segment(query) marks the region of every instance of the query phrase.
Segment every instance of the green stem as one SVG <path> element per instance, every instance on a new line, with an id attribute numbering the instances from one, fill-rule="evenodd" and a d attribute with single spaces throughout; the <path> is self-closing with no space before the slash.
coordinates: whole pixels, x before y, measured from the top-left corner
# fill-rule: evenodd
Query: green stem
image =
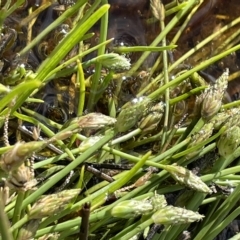
<path id="1" fill-rule="evenodd" d="M 159 98 L 159 94 L 160 96 L 168 88 L 178 84 L 186 79 L 192 74 L 195 72 L 205 68 L 210 65 L 228 55 L 232 53 L 233 52 L 238 51 L 240 48 L 240 44 L 239 44 L 234 47 L 230 49 L 211 58 L 205 61 L 193 68 L 188 71 L 177 77 L 172 81 L 171 81 L 149 95 L 148 97 L 153 100 Z M 152 82 L 155 82 L 155 80 L 159 80 L 159 77 L 158 77 Z M 150 83 L 149 85 L 151 85 Z"/>
<path id="2" fill-rule="evenodd" d="M 205 87 L 207 86 L 202 86 L 195 88 L 190 90 L 190 91 L 179 96 L 175 98 L 171 99 L 169 99 L 169 104 L 172 105 L 176 104 L 178 102 L 186 99 L 193 95 L 197 95 L 195 94 L 198 93 L 207 88 Z"/>
<path id="3" fill-rule="evenodd" d="M 212 221 L 211 221 L 206 225 L 202 227 L 202 228 L 194 239 L 194 240 L 198 240 L 205 239 L 210 240 L 210 238 L 208 238 L 209 233 L 209 231 L 210 233 L 212 228 L 214 232 L 214 229 L 218 227 L 221 222 L 224 221 L 224 220 L 226 216 L 231 210 L 235 205 L 239 199 L 239 197 L 240 185 L 238 185 L 234 191 L 222 204 L 217 210 L 212 217 Z M 235 211 L 239 212 L 239 209 L 235 209 Z"/>
<path id="4" fill-rule="evenodd" d="M 68 60 L 64 62 L 52 70 L 47 76 L 47 80 L 49 80 L 55 78 L 60 71 L 65 68 L 69 65 L 73 63 L 79 59 L 80 58 L 82 58 L 88 54 L 96 50 L 104 45 L 106 45 L 110 43 L 114 39 L 110 39 L 93 47 L 85 51 L 80 53 Z"/>
<path id="5" fill-rule="evenodd" d="M 87 20 L 82 23 L 81 21 L 76 25 L 74 29 L 69 32 L 66 36 L 56 47 L 40 66 L 37 71 L 37 75 L 36 78 L 42 81 L 46 81 L 46 78 L 50 71 L 56 67 L 59 63 L 76 44 L 82 39 L 84 35 L 97 21 L 99 19 L 107 12 L 110 6 L 107 4 L 105 4 L 92 14 Z"/>
<path id="6" fill-rule="evenodd" d="M 201 4 L 202 4 L 204 0 L 200 0 L 198 3 L 198 5 L 192 9 L 192 10 L 187 16 L 185 21 L 184 22 L 180 27 L 177 33 L 174 37 L 172 41 L 171 42 L 171 43 L 176 44 L 181 35 L 183 34 L 184 30 L 187 26 L 190 20 L 194 14 L 199 8 Z"/>
<path id="7" fill-rule="evenodd" d="M 134 137 L 142 132 L 143 131 L 139 128 L 136 129 L 120 137 L 113 140 L 111 144 L 112 146 L 119 143 L 124 142 Z"/>
<path id="8" fill-rule="evenodd" d="M 13 218 L 12 221 L 12 225 L 13 225 L 18 222 L 21 216 L 22 207 L 22 203 L 24 199 L 25 195 L 25 192 L 23 191 L 19 191 L 17 197 L 16 204 L 14 210 Z M 14 231 L 13 232 L 14 239 L 16 239 L 18 233 L 18 229 L 14 229 L 16 230 Z"/>
<path id="9" fill-rule="evenodd" d="M 85 98 L 85 79 L 83 71 L 82 65 L 79 60 L 77 60 L 78 70 L 78 75 L 79 91 L 79 98 L 78 107 L 77 116 L 82 116 L 84 108 Z"/>
<path id="10" fill-rule="evenodd" d="M 90 209 L 95 209 L 99 206 L 103 204 L 105 201 L 106 193 L 110 194 L 121 188 L 125 184 L 132 179 L 132 178 L 136 173 L 145 163 L 151 154 L 151 152 L 148 152 L 133 166 L 130 171 L 127 172 L 125 176 L 117 181 L 113 182 L 108 185 L 106 190 L 104 188 L 102 193 L 95 197 L 93 201 L 92 202 L 92 208 Z M 107 193 L 106 191 L 107 190 Z"/>
<path id="11" fill-rule="evenodd" d="M 114 136 L 114 132 L 112 130 L 108 130 L 105 137 L 104 137 L 93 146 L 87 150 L 63 169 L 55 175 L 52 179 L 41 186 L 38 190 L 34 192 L 28 197 L 24 200 L 22 204 L 22 208 L 24 208 L 29 204 L 33 202 L 40 196 L 48 190 L 64 177 L 68 175 L 70 171 L 74 170 L 75 168 L 81 164 L 105 144 L 109 142 Z M 13 213 L 13 211 L 9 211 L 8 216 L 11 216 Z M 14 230 L 17 229 L 15 225 L 10 229 Z"/>
<path id="12" fill-rule="evenodd" d="M 68 9 L 62 14 L 52 23 L 38 35 L 23 49 L 19 53 L 21 56 L 25 54 L 32 48 L 42 40 L 47 34 L 53 30 L 59 25 L 74 14 L 76 12 L 88 1 L 86 0 L 79 0 L 81 1 L 77 1 L 72 7 Z M 94 2 L 99 2 L 100 0 L 96 1 Z"/>
<path id="13" fill-rule="evenodd" d="M 0 217 L 1 221 L 0 226 L 0 231 L 1 239 L 6 240 L 14 240 L 13 236 L 9 230 L 10 228 L 10 224 L 8 219 L 4 211 L 4 207 L 3 198 L 2 194 L 0 194 Z"/>
<path id="14" fill-rule="evenodd" d="M 97 89 L 98 88 L 101 75 L 102 65 L 101 63 L 96 63 L 95 72 L 95 73 L 92 80 L 90 92 L 89 96 L 88 103 L 87 107 L 88 111 L 92 111 L 94 104 L 96 103 L 95 100 Z M 107 37 L 108 25 L 108 12 L 105 12 L 105 13 L 101 19 L 100 34 L 101 32 L 99 42 L 101 43 L 105 41 L 106 41 Z M 104 45 L 98 49 L 98 56 L 104 54 L 105 52 L 105 45 Z M 106 0 L 102 0 L 102 4 L 106 4 L 109 2 Z"/>
<path id="15" fill-rule="evenodd" d="M 169 105 L 170 98 L 169 94 L 170 92 L 168 87 L 165 91 L 165 105 L 164 118 L 163 129 L 163 133 L 161 142 L 161 146 L 163 147 L 166 141 L 168 127 L 169 121 L 169 113 L 170 103 Z M 165 85 L 169 83 L 168 68 L 168 59 L 167 52 L 165 49 L 163 52 L 163 65 L 164 81 Z M 160 20 L 161 31 L 164 31 L 165 27 L 164 19 L 163 16 Z M 164 36 L 162 41 L 162 45 L 165 46 L 166 46 L 166 36 Z M 163 12 L 164 12 L 162 2 L 160 5 L 162 6 L 160 11 L 162 12 L 161 14 L 161 15 L 165 14 Z"/>
<path id="16" fill-rule="evenodd" d="M 191 56 L 194 53 L 212 40 L 220 34 L 221 34 L 232 27 L 240 22 L 240 18 L 237 18 L 229 24 L 224 27 L 218 31 L 214 33 L 205 39 L 192 49 L 190 50 L 175 62 L 169 67 L 169 73 L 179 65 L 185 60 Z M 154 79 L 149 85 L 138 94 L 138 96 L 140 96 L 142 95 L 150 89 L 152 85 L 157 84 L 155 83 L 161 79 L 163 75 L 162 74 L 158 74 L 160 75 Z M 197 70 L 196 70 L 192 72 L 198 71 L 202 69 L 213 63 L 211 61 L 208 63 L 202 68 L 201 67 Z M 224 55 L 225 52 L 222 53 L 217 56 L 223 55 L 221 58 L 227 55 L 231 53 L 231 50 L 228 54 Z M 202 65 L 200 63 L 198 67 Z M 206 60 L 205 62 L 202 63 L 206 63 Z M 213 56 L 212 60 L 214 58 Z"/>
<path id="17" fill-rule="evenodd" d="M 171 158 L 176 159 L 178 158 L 186 155 L 190 153 L 192 153 L 202 147 L 211 142 L 220 136 L 226 129 L 226 127 L 222 127 L 217 134 L 214 135 L 208 139 L 201 142 L 197 144 L 197 145 L 190 148 L 186 150 L 176 154 Z"/>
<path id="18" fill-rule="evenodd" d="M 110 216 L 110 211 L 112 207 L 116 205 L 120 202 L 125 200 L 130 199 L 139 194 L 139 193 L 142 189 L 146 188 L 146 184 L 135 189 L 129 193 L 119 199 L 110 205 L 103 209 L 103 211 L 93 213 L 90 217 L 90 222 L 93 222 L 100 221 L 91 226 L 91 232 L 95 230 L 99 227 L 105 224 L 103 223 L 107 221 L 108 221 L 108 216 Z M 75 210 L 81 208 L 83 203 L 86 201 L 90 201 L 100 194 L 98 193 L 104 192 L 101 190 L 97 191 L 99 192 L 94 193 L 90 196 L 87 197 L 74 205 L 72 210 Z M 52 222 L 67 214 L 67 211 L 63 212 L 58 216 L 55 216 L 47 219 L 47 220 L 42 223 L 40 227 L 43 227 L 48 225 Z M 57 231 L 62 231 L 65 229 L 64 224 L 58 224 L 59 227 L 53 228 Z M 42 234 L 46 234 L 51 228 L 51 227 L 38 231 Z M 77 226 L 75 225 L 80 223 L 72 221 L 72 225 L 70 226 Z"/>
<path id="19" fill-rule="evenodd" d="M 218 31 L 217 31 L 202 41 L 200 43 L 190 50 L 175 62 L 169 67 L 169 71 L 171 71 L 175 68 L 185 60 L 191 56 L 194 53 L 198 50 L 200 49 L 212 40 L 221 34 L 222 34 L 227 30 L 234 26 L 240 22 L 240 17 L 236 19 L 229 24 L 222 28 Z"/>
<path id="20" fill-rule="evenodd" d="M 134 223 L 130 225 L 129 225 L 121 231 L 116 235 L 114 237 L 110 238 L 110 240 L 114 240 L 125 239 L 125 235 L 129 233 L 130 232 L 134 231 L 134 229 L 138 229 L 138 227 L 141 222 L 142 221 L 138 221 Z"/>
<path id="21" fill-rule="evenodd" d="M 162 40 L 173 28 L 178 22 L 179 24 L 180 19 L 187 14 L 188 11 L 193 7 L 196 2 L 195 0 L 192 0 L 188 1 L 186 6 L 177 13 L 168 24 L 165 28 L 149 46 L 156 47 Z M 145 60 L 149 55 L 152 52 L 148 51 L 145 51 L 139 59 L 130 70 L 127 75 L 131 75 L 135 73 Z"/>
<path id="22" fill-rule="evenodd" d="M 145 231 L 144 230 L 144 229 L 154 223 L 153 222 L 153 221 L 150 217 L 149 219 L 142 223 L 137 225 L 138 226 L 131 231 L 124 235 L 121 239 L 122 240 L 128 240 L 137 234 L 137 233 Z"/>

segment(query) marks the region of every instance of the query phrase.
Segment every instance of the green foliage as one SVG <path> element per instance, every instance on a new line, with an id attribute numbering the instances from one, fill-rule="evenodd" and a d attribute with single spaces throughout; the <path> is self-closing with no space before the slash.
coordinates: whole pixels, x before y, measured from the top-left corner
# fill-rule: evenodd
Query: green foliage
<path id="1" fill-rule="evenodd" d="M 0 165 L 2 184 L 0 190 L 0 239 L 76 239 L 80 236 L 84 239 L 135 239 L 150 236 L 153 224 L 161 224 L 165 230 L 153 234 L 153 240 L 178 239 L 183 231 L 191 230 L 191 239 L 201 239 L 214 240 L 239 214 L 239 191 L 240 185 L 238 159 L 240 155 L 239 140 L 239 101 L 232 102 L 227 91 L 228 80 L 238 76 L 238 72 L 234 75 L 227 69 L 221 69 L 221 74 L 212 83 L 201 77 L 201 71 L 215 66 L 219 60 L 228 61 L 228 55 L 240 51 L 239 32 L 235 27 L 240 21 L 239 17 L 222 26 L 189 49 L 181 49 L 181 38 L 194 28 L 191 21 L 203 2 L 202 9 L 208 4 L 203 1 L 170 1 L 164 5 L 152 0 L 148 19 L 140 18 L 148 28 L 154 27 L 161 32 L 154 35 L 152 43 L 127 42 L 130 46 L 121 43 L 116 47 L 116 39 L 108 39 L 113 28 L 110 21 L 115 8 L 110 6 L 107 0 L 88 1 L 80 0 L 65 6 L 56 19 L 50 19 L 46 28 L 37 33 L 38 19 L 42 17 L 40 11 L 56 11 L 55 3 L 42 3 L 41 8 L 29 5 L 23 6 L 23 1 L 8 1 L 1 2 L 0 19 L 0 124 L 3 135 L 0 150 Z M 93 168 L 97 164 L 106 164 L 110 159 L 120 170 L 114 175 L 109 171 L 102 173 Z M 23 31 L 27 32 L 26 42 L 15 49 L 11 28 L 22 38 Z M 27 66 L 27 58 L 41 49 L 45 50 L 33 61 L 39 61 L 36 68 Z M 16 20 L 17 15 L 22 21 L 11 27 L 9 23 L 11 17 Z M 70 25 L 69 33 L 58 29 L 63 24 Z M 167 203 L 168 196 L 174 196 L 175 207 Z M 226 38 L 212 47 L 220 36 L 226 34 Z M 54 96 L 54 101 L 46 100 L 46 95 Z M 174 59 L 177 50 L 183 54 Z M 154 57 L 154 61 L 147 65 L 149 58 Z M 140 41 L 143 32 L 135 38 Z M 7 68 L 6 59 L 12 63 Z M 93 180 L 100 175 L 99 182 Z M 138 1 L 128 1 L 133 5 Z M 139 0 L 137 8 L 142 6 Z M 144 8 L 138 14 L 144 14 Z M 43 54 L 45 59 L 39 59 Z"/>

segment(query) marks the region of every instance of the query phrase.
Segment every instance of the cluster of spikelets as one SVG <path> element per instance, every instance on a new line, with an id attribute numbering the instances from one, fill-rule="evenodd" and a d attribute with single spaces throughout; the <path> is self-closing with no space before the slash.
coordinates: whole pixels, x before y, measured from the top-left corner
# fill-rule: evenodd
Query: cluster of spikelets
<path id="1" fill-rule="evenodd" d="M 60 212 L 66 208 L 77 196 L 80 192 L 80 189 L 72 189 L 68 190 L 65 190 L 55 194 L 52 194 L 44 196 L 37 200 L 31 208 L 28 214 L 28 218 L 29 220 L 23 227 L 19 232 L 18 236 L 18 240 L 19 239 L 23 240 L 30 239 L 35 236 L 37 230 L 42 219 L 46 217 L 52 216 L 55 214 Z M 42 239 L 49 239 L 45 237 L 44 235 Z M 57 234 L 54 239 L 57 239 Z"/>
<path id="2" fill-rule="evenodd" d="M 113 207 L 110 214 L 114 217 L 126 219 L 142 216 L 141 220 L 142 222 L 141 226 L 138 227 L 140 228 L 143 226 L 144 235 L 147 236 L 150 228 L 148 227 L 144 228 L 144 225 L 148 226 L 152 224 L 173 225 L 171 224 L 177 225 L 201 220 L 204 216 L 196 212 L 182 208 L 168 205 L 164 195 L 155 194 L 153 197 L 147 199 L 139 200 L 134 199 L 123 201 Z M 131 236 L 131 239 L 134 239 L 134 236 Z M 117 239 L 117 236 L 114 237 Z"/>
<path id="3" fill-rule="evenodd" d="M 18 142 L 13 146 L 11 147 L 13 148 L 1 156 L 0 162 L 0 166 L 2 170 L 4 170 L 8 177 L 6 181 L 7 186 L 14 189 L 20 189 L 25 191 L 29 189 L 31 189 L 32 184 L 34 183 L 33 178 L 34 180 L 34 174 L 33 169 L 25 164 L 31 155 L 36 151 L 38 151 L 46 146 L 46 142 L 39 141 L 33 141 L 28 143 L 22 142 Z"/>
<path id="4" fill-rule="evenodd" d="M 229 70 L 227 69 L 216 81 L 214 85 L 211 85 L 197 98 L 196 105 L 197 112 L 200 108 L 200 111 L 201 116 L 205 123 L 201 129 L 201 130 L 192 136 L 192 142 L 188 145 L 189 148 L 193 147 L 207 139 L 211 136 L 214 130 L 217 131 L 224 127 L 225 131 L 221 135 L 217 143 L 219 154 L 223 157 L 227 157 L 235 151 L 239 145 L 239 137 L 240 128 L 239 123 L 240 115 L 240 111 L 239 107 L 233 108 L 227 110 L 219 111 L 222 106 L 222 100 L 226 91 L 228 83 Z M 197 152 L 194 152 L 187 157 L 191 157 L 197 154 Z"/>
<path id="5" fill-rule="evenodd" d="M 191 138 L 192 138 L 191 142 L 188 146 L 188 149 L 192 148 L 203 142 L 211 137 L 214 130 L 218 130 L 225 125 L 226 130 L 221 136 L 218 142 L 219 154 L 222 156 L 226 156 L 234 151 L 239 145 L 237 137 L 240 130 L 239 125 L 239 116 L 240 112 L 239 108 L 232 108 L 221 112 L 222 103 L 228 84 L 229 69 L 226 70 L 216 81 L 213 85 L 209 85 L 201 95 L 197 97 L 195 107 L 194 117 L 203 119 L 204 124 L 200 130 L 192 134 Z M 139 97 L 125 104 L 122 109 L 117 119 L 116 127 L 119 132 L 125 132 L 137 125 L 143 134 L 144 133 L 153 130 L 159 123 L 164 113 L 164 103 L 161 102 L 151 107 L 152 101 L 147 97 Z M 188 159 L 196 155 L 201 149 L 198 151 L 193 151 L 185 157 Z"/>
<path id="6" fill-rule="evenodd" d="M 7 174 L 6 187 L 16 191 L 25 191 L 33 188 L 37 182 L 34 178 L 34 174 L 31 166 L 27 166 L 26 163 L 32 154 L 41 150 L 56 141 L 63 140 L 84 129 L 96 129 L 108 126 L 115 126 L 116 132 L 124 132 L 137 125 L 141 130 L 148 129 L 153 129 L 159 122 L 164 112 L 164 104 L 160 103 L 148 108 L 151 101 L 147 98 L 143 97 L 136 102 L 127 103 L 120 113 L 117 119 L 113 118 L 97 113 L 91 113 L 81 117 L 73 119 L 65 124 L 59 132 L 53 137 L 47 140 L 24 142 L 18 142 L 2 155 L 0 161 L 0 167 Z M 197 131 L 191 136 L 192 140 L 187 149 L 189 149 L 199 145 L 211 136 L 214 130 L 218 130 L 222 128 L 229 130 L 223 132 L 218 141 L 217 145 L 221 156 L 226 157 L 234 151 L 239 145 L 237 136 L 240 131 L 239 122 L 239 115 L 240 111 L 237 107 L 229 110 L 221 111 L 222 101 L 227 86 L 228 74 L 227 69 L 214 85 L 210 85 L 197 99 L 197 108 L 201 109 L 200 113 L 204 123 L 200 131 Z M 142 215 L 143 221 L 152 221 L 146 225 L 148 226 L 153 223 L 166 225 L 188 223 L 202 219 L 202 215 L 183 208 L 168 206 L 163 195 L 155 195 L 153 198 L 145 200 L 133 200 L 124 201 L 112 208 L 111 213 L 113 217 L 122 218 L 130 218 Z M 19 239 L 27 239 L 35 235 L 41 220 L 45 217 L 51 216 L 67 207 L 67 206 L 79 193 L 80 189 L 72 189 L 49 195 L 43 196 L 35 202 L 29 211 L 28 216 L 29 220 L 19 232 Z M 181 166 L 173 165 L 158 164 L 160 168 L 166 170 L 176 182 L 194 190 L 206 193 L 212 193 L 212 190 L 197 176 L 187 169 Z M 193 157 L 201 150 L 200 146 L 197 150 L 186 155 L 186 159 Z M 88 140 L 80 146 L 83 150 L 90 147 L 92 143 Z M 3 196 L 7 202 L 8 195 L 4 193 Z M 155 112 L 159 113 L 155 119 Z"/>
<path id="7" fill-rule="evenodd" d="M 18 142 L 12 146 L 9 145 L 7 140 L 5 141 L 10 149 L 3 154 L 0 159 L 0 168 L 6 173 L 7 177 L 4 181 L 5 185 L 1 190 L 1 196 L 0 196 L 5 204 L 9 202 L 9 193 L 23 192 L 34 189 L 37 184 L 37 180 L 34 177 L 34 172 L 33 167 L 30 163 L 29 167 L 27 164 L 34 153 L 38 152 L 55 142 L 66 139 L 73 135 L 74 133 L 86 128 L 95 129 L 114 124 L 116 121 L 115 119 L 98 113 L 91 113 L 89 114 L 72 120 L 71 123 L 67 123 L 60 132 L 48 140 L 44 140 L 25 142 Z M 43 218 L 54 215 L 54 214 L 58 213 L 67 207 L 70 202 L 80 193 L 80 189 L 72 189 L 66 190 L 54 194 L 43 196 L 34 203 L 28 213 L 28 217 L 29 221 L 21 228 L 18 235 L 18 239 L 22 240 L 31 239 L 35 234 L 38 229 L 40 223 Z M 54 239 L 57 236 L 49 236 Z M 5 124 L 9 124 L 7 120 Z M 35 136 L 37 139 L 39 136 Z M 42 239 L 49 239 L 45 238 Z"/>
<path id="8" fill-rule="evenodd" d="M 5 185 L 1 192 L 1 196 L 6 204 L 9 200 L 9 192 L 13 193 L 18 192 L 18 193 L 33 189 L 37 183 L 36 179 L 34 177 L 34 172 L 31 166 L 27 166 L 26 163 L 28 159 L 33 153 L 42 149 L 47 146 L 47 141 L 33 141 L 28 143 L 22 142 L 18 142 L 14 145 L 12 149 L 2 155 L 0 163 L 2 170 L 4 170 L 8 177 L 5 180 Z M 59 193 L 41 197 L 39 200 L 37 200 L 28 213 L 29 221 L 23 226 L 19 232 L 18 239 L 22 240 L 31 239 L 35 234 L 38 228 L 42 218 L 49 216 L 65 208 L 75 196 L 79 193 L 79 189 L 74 189 L 72 190 L 67 190 Z"/>
<path id="9" fill-rule="evenodd" d="M 26 191 L 30 189 L 35 186 L 37 182 L 34 178 L 34 171 L 32 167 L 32 163 L 28 161 L 36 151 L 37 152 L 43 149 L 52 142 L 68 136 L 68 133 L 64 132 L 64 133 L 59 134 L 49 140 L 36 141 L 24 142 L 18 142 L 12 146 L 8 146 L 10 149 L 1 156 L 0 161 L 0 168 L 6 173 L 7 177 L 5 180 L 5 187 L 13 190 L 17 190 Z M 6 202 L 8 196 L 4 194 L 5 202 Z"/>
<path id="10" fill-rule="evenodd" d="M 90 114 L 71 120 L 71 123 L 67 123 L 60 132 L 55 135 L 51 138 L 47 140 L 24 142 L 18 142 L 12 146 L 7 146 L 11 149 L 3 153 L 0 159 L 0 168 L 5 172 L 8 177 L 5 179 L 6 186 L 12 189 L 26 191 L 32 188 L 37 183 L 34 177 L 34 172 L 31 166 L 27 166 L 26 163 L 31 156 L 36 152 L 40 151 L 54 142 L 68 138 L 74 134 L 74 132 L 79 132 L 81 129 L 88 128 L 94 129 L 103 127 L 107 125 L 113 125 L 116 121 L 115 119 L 98 113 L 90 113 Z"/>

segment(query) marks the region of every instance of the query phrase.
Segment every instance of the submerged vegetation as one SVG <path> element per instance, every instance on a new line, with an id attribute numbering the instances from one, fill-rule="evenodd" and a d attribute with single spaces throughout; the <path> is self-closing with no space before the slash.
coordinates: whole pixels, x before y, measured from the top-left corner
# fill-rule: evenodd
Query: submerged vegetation
<path id="1" fill-rule="evenodd" d="M 166 0 L 162 1 L 156 0 L 76 0 L 43 1 L 5 0 L 1 2 L 0 17 L 0 125 L 2 134 L 0 152 L 0 218 L 0 240 L 53 239 L 106 239 L 116 240 L 145 239 L 149 240 L 180 239 L 239 239 L 239 213 L 240 169 L 238 165 L 240 153 L 239 137 L 240 133 L 239 82 L 240 53 L 239 6 L 238 0 L 227 1 L 221 0 Z"/>

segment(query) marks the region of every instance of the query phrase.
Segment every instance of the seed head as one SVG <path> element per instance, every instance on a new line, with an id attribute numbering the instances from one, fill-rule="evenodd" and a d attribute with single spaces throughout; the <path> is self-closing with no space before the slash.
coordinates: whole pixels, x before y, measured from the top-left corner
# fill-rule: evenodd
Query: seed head
<path id="1" fill-rule="evenodd" d="M 150 200 L 151 203 L 153 207 L 154 211 L 156 211 L 163 208 L 167 206 L 167 202 L 164 195 L 155 194 L 155 196 L 153 196 Z"/>
<path id="2" fill-rule="evenodd" d="M 209 138 L 212 134 L 214 127 L 213 129 L 214 124 L 211 122 L 209 122 L 204 125 L 201 130 L 192 136 L 192 140 L 188 146 L 188 148 L 190 148 L 196 146 L 205 140 Z M 186 159 L 189 159 L 197 155 L 201 150 L 201 149 L 192 152 L 186 155 Z"/>
<path id="3" fill-rule="evenodd" d="M 195 146 L 200 143 L 207 139 L 212 135 L 213 129 L 213 123 L 210 122 L 210 123 L 205 124 L 199 132 L 198 132 L 192 136 L 192 140 L 188 147 L 189 148 Z"/>
<path id="4" fill-rule="evenodd" d="M 33 141 L 26 143 L 22 142 L 18 142 L 14 145 L 12 149 L 5 153 L 1 156 L 0 165 L 3 170 L 8 173 L 10 171 L 12 171 L 16 169 L 25 161 L 35 152 L 40 150 L 47 146 L 47 142 L 45 141 Z"/>
<path id="5" fill-rule="evenodd" d="M 10 172 L 7 181 L 7 185 L 8 183 L 9 187 L 14 189 L 26 191 L 33 188 L 37 183 L 37 182 L 33 177 L 33 173 L 30 168 L 24 165 L 24 163 L 16 169 Z"/>
<path id="6" fill-rule="evenodd" d="M 70 190 L 66 190 L 58 193 L 45 196 L 39 199 L 33 206 L 29 213 L 30 220 L 31 219 L 41 219 L 55 214 L 61 211 L 66 208 L 71 201 L 79 194 L 80 190 L 81 189 L 72 189 Z"/>
<path id="7" fill-rule="evenodd" d="M 170 165 L 166 165 L 165 168 L 177 182 L 186 186 L 197 191 L 203 192 L 206 193 L 212 193 L 211 189 L 197 176 L 194 174 L 189 170 L 183 167 L 179 166 Z"/>
<path id="8" fill-rule="evenodd" d="M 97 129 L 102 128 L 108 126 L 114 125 L 116 123 L 116 119 L 105 115 L 100 113 L 89 113 L 89 114 L 79 117 L 72 119 L 69 121 L 68 121 L 63 125 L 62 130 L 66 128 L 68 130 L 77 130 L 79 131 L 83 129 Z"/>
<path id="9" fill-rule="evenodd" d="M 214 129 L 219 130 L 224 123 L 225 121 L 229 121 L 229 119 L 230 117 L 228 113 L 224 111 L 224 112 L 217 113 L 211 120 L 211 124 L 212 122 L 213 124 Z"/>
<path id="10" fill-rule="evenodd" d="M 163 4 L 162 5 L 161 1 L 157 0 L 152 0 L 150 1 L 151 5 L 151 9 L 153 14 L 155 18 L 159 20 L 164 21 L 165 17 L 165 12 Z"/>
<path id="11" fill-rule="evenodd" d="M 238 125 L 239 125 L 240 121 L 240 108 L 233 108 L 220 112 L 214 116 L 211 120 L 211 121 L 214 125 L 214 129 L 217 130 L 219 130 L 222 126 L 226 126 L 227 129 L 233 126 Z"/>
<path id="12" fill-rule="evenodd" d="M 228 129 L 222 134 L 221 135 L 217 143 L 218 150 L 220 155 L 224 157 L 227 157 L 233 153 L 240 145 L 240 127 L 236 126 L 233 126 Z"/>
<path id="13" fill-rule="evenodd" d="M 72 136 L 73 134 L 73 132 L 71 131 L 62 131 L 58 133 L 48 140 L 48 144 L 49 144 L 58 140 L 64 140 Z"/>
<path id="14" fill-rule="evenodd" d="M 225 112 L 228 114 L 229 118 L 225 121 L 223 125 L 227 128 L 227 129 L 233 126 L 240 126 L 240 108 L 232 108 L 234 109 L 230 109 L 227 111 Z"/>
<path id="15" fill-rule="evenodd" d="M 204 216 L 196 212 L 182 208 L 170 206 L 166 206 L 165 208 L 160 209 L 151 216 L 153 217 L 151 217 L 154 222 L 155 223 L 159 224 L 168 225 L 175 224 L 173 225 L 188 223 L 201 220 Z"/>
<path id="16" fill-rule="evenodd" d="M 116 127 L 119 132 L 124 132 L 128 130 L 136 124 L 141 118 L 149 105 L 151 101 L 149 98 L 145 97 L 138 97 L 140 98 L 135 98 L 131 101 L 124 105 L 120 113 L 117 118 L 117 120 Z"/>
<path id="17" fill-rule="evenodd" d="M 204 93 L 203 94 L 201 106 L 201 115 L 203 119 L 208 120 L 212 118 L 220 109 L 222 104 L 222 101 L 223 97 L 228 85 L 228 81 L 229 71 L 227 68 L 226 71 L 217 79 L 215 84 L 206 89 Z"/>
<path id="18" fill-rule="evenodd" d="M 131 65 L 129 60 L 125 57 L 121 55 L 115 53 L 111 53 L 109 54 L 105 54 L 98 57 L 97 61 L 101 62 L 103 66 L 109 69 L 114 70 L 120 71 L 125 70 L 126 70 L 130 69 Z"/>
<path id="19" fill-rule="evenodd" d="M 133 218 L 143 214 L 146 214 L 151 213 L 152 209 L 153 211 L 153 207 L 151 203 L 147 201 L 140 201 L 132 199 L 133 200 L 128 200 L 121 202 L 117 205 L 112 208 L 111 213 L 113 217 L 124 218 L 124 219 Z"/>
<path id="20" fill-rule="evenodd" d="M 159 122 L 160 122 L 164 112 L 164 104 L 161 102 L 146 111 L 148 112 L 146 116 L 145 116 L 140 120 L 139 125 L 138 123 L 140 129 L 144 131 L 142 132 L 148 132 L 153 130 L 156 129 L 157 126 Z"/>
<path id="21" fill-rule="evenodd" d="M 29 221 L 20 229 L 18 236 L 18 240 L 29 240 L 33 239 L 33 238 L 35 235 L 38 229 L 40 222 L 40 220 L 38 219 L 34 219 Z"/>

